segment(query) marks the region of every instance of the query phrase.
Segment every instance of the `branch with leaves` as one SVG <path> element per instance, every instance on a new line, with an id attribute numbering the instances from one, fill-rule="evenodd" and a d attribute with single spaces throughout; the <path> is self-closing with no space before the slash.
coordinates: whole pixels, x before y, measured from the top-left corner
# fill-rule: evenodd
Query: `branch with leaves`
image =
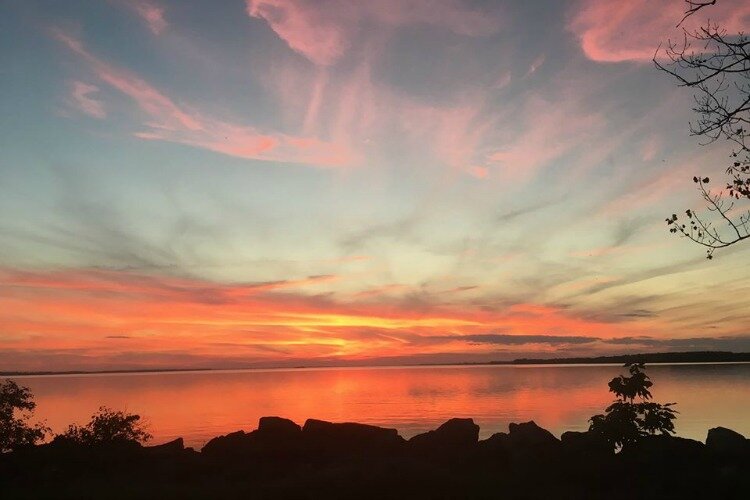
<path id="1" fill-rule="evenodd" d="M 731 194 L 728 200 L 722 192 L 714 194 L 707 188 L 709 178 L 693 177 L 694 181 L 697 185 L 703 199 L 707 204 L 708 211 L 718 215 L 726 227 L 722 229 L 717 228 L 712 221 L 700 215 L 693 210 L 689 209 L 685 211 L 686 220 L 680 218 L 675 214 L 665 219 L 671 233 L 678 233 L 694 242 L 707 248 L 707 258 L 712 259 L 714 250 L 727 247 L 746 239 L 750 238 L 750 229 L 748 225 L 750 221 L 750 210 L 735 219 L 730 218 L 734 205 Z M 729 190 L 735 196 L 739 196 L 739 194 Z"/>
<path id="2" fill-rule="evenodd" d="M 698 116 L 697 121 L 690 123 L 690 134 L 704 138 L 703 146 L 723 138 L 734 144 L 729 167 L 724 170 L 729 177 L 723 189 L 712 193 L 707 187 L 709 177 L 700 176 L 693 179 L 705 204 L 705 213 L 699 213 L 691 209 L 685 211 L 685 219 L 674 214 L 666 219 L 670 231 L 707 248 L 707 257 L 711 259 L 715 250 L 727 247 L 749 238 L 750 211 L 735 210 L 737 202 L 750 200 L 750 148 L 747 141 L 750 128 L 750 39 L 743 33 L 732 35 L 715 23 L 710 23 L 691 31 L 684 28 L 682 40 L 678 42 L 669 40 L 662 55 L 660 46 L 653 59 L 656 68 L 674 78 L 679 86 L 693 89 L 695 93 L 693 110 Z M 716 1 L 698 1 L 686 0 L 688 7 L 682 21 L 704 7 L 714 5 Z"/>

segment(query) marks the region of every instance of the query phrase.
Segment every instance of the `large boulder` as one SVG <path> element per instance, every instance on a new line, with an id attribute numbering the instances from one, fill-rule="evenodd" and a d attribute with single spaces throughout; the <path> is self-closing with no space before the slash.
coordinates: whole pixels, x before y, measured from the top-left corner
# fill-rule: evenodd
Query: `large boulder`
<path id="1" fill-rule="evenodd" d="M 204 446 L 201 452 L 204 456 L 226 459 L 236 458 L 261 460 L 286 459 L 291 459 L 302 453 L 303 446 L 302 439 L 302 431 L 299 425 L 290 420 L 279 417 L 261 417 L 257 430 L 247 433 L 242 430 L 212 439 Z"/>
<path id="2" fill-rule="evenodd" d="M 705 457 L 705 445 L 699 441 L 667 435 L 653 435 L 643 437 L 634 443 L 628 445 L 623 448 L 621 455 L 624 460 L 630 460 L 640 463 L 658 465 L 662 468 L 688 465 L 693 466 L 699 466 Z"/>
<path id="3" fill-rule="evenodd" d="M 252 447 L 252 435 L 241 430 L 213 438 L 206 443 L 201 450 L 201 454 L 205 456 L 226 458 L 237 457 L 248 453 Z"/>
<path id="4" fill-rule="evenodd" d="M 507 440 L 508 454 L 514 461 L 525 462 L 530 461 L 537 462 L 540 460 L 551 460 L 557 457 L 561 449 L 561 443 L 552 433 L 540 427 L 533 421 L 522 423 L 509 423 L 509 432 Z"/>
<path id="5" fill-rule="evenodd" d="M 428 454 L 436 454 L 441 455 L 465 452 L 476 447 L 478 442 L 479 428 L 471 418 L 454 418 L 449 420 L 436 429 L 413 437 L 408 442 L 409 448 L 417 452 Z"/>
<path id="6" fill-rule="evenodd" d="M 560 441 L 549 431 L 540 427 L 533 421 L 522 423 L 509 423 L 509 438 L 511 446 L 515 447 L 538 448 L 549 448 L 551 449 L 559 447 Z"/>
<path id="7" fill-rule="evenodd" d="M 746 438 L 742 435 L 732 430 L 722 427 L 717 427 L 709 430 L 706 441 L 706 446 L 708 450 L 715 454 L 720 455 L 734 456 L 750 452 L 750 447 Z"/>
<path id="8" fill-rule="evenodd" d="M 614 450 L 612 445 L 599 435 L 591 432 L 566 431 L 561 436 L 561 446 L 564 452 L 579 457 L 585 457 L 589 458 L 609 456 L 614 454 Z"/>
<path id="9" fill-rule="evenodd" d="M 259 421 L 258 433 L 269 436 L 290 437 L 300 437 L 302 429 L 299 425 L 289 419 L 273 416 L 269 416 L 267 417 L 261 417 Z"/>
<path id="10" fill-rule="evenodd" d="M 492 460 L 496 461 L 501 460 L 507 460 L 510 455 L 510 438 L 509 434 L 502 432 L 496 433 L 484 440 L 479 441 L 477 445 L 477 457 L 483 460 Z"/>
<path id="11" fill-rule="evenodd" d="M 398 433 L 396 429 L 386 428 L 356 423 L 335 423 L 313 419 L 308 419 L 302 429 L 302 436 L 306 447 L 314 456 L 332 458 L 356 456 L 366 456 L 393 453 L 403 445 L 404 440 Z"/>
<path id="12" fill-rule="evenodd" d="M 151 454 L 158 455 L 172 455 L 182 453 L 185 449 L 183 438 L 180 437 L 168 442 L 162 444 L 151 446 L 144 447 L 144 451 Z"/>

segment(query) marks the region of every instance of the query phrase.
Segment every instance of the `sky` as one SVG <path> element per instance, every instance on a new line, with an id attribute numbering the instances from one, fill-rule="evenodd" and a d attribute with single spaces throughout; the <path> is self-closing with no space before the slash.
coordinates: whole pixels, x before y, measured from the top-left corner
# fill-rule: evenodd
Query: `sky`
<path id="1" fill-rule="evenodd" d="M 705 145 L 689 134 L 692 94 L 655 69 L 652 60 L 658 45 L 677 35 L 684 2 L 397 0 L 182 0 L 4 1 L 0 12 L 0 370 L 55 370 L 192 367 L 220 368 L 462 362 L 651 351 L 750 350 L 750 270 L 747 245 L 721 251 L 709 262 L 702 248 L 669 234 L 664 219 L 674 212 L 702 208 L 691 176 L 723 173 L 730 149 L 723 142 Z M 722 2 L 687 21 L 700 24 L 708 15 L 734 32 L 750 25 L 750 3 Z"/>

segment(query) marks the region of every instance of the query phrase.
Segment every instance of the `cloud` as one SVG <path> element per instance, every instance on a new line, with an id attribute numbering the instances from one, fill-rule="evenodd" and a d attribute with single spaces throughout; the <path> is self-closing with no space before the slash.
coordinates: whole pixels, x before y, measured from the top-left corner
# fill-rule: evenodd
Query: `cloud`
<path id="1" fill-rule="evenodd" d="M 559 101 L 552 101 L 537 94 L 532 94 L 525 102 L 520 112 L 510 115 L 507 130 L 520 130 L 503 145 L 488 156 L 487 164 L 500 172 L 503 178 L 515 181 L 522 181 L 532 179 L 540 169 L 584 144 L 595 144 L 598 136 L 605 128 L 606 120 L 600 112 L 585 109 L 582 102 L 573 96 L 568 96 Z"/>
<path id="2" fill-rule="evenodd" d="M 143 20 L 154 35 L 161 35 L 168 26 L 168 24 L 164 18 L 165 8 L 157 3 L 150 0 L 124 0 L 123 5 L 133 11 Z"/>
<path id="3" fill-rule="evenodd" d="M 419 296 L 420 306 L 414 308 L 414 297 L 390 294 L 386 290 L 342 300 L 325 290 L 336 277 L 327 275 L 295 277 L 283 280 L 233 283 L 224 283 L 185 276 L 106 269 L 70 269 L 54 270 L 0 269 L 0 324 L 15 335 L 2 337 L 3 349 L 73 352 L 85 351 L 90 356 L 113 357 L 120 345 L 113 341 L 113 329 L 127 339 L 132 353 L 143 352 L 143 361 L 160 352 L 187 352 L 210 359 L 233 360 L 240 344 L 253 352 L 254 359 L 280 363 L 288 359 L 338 358 L 348 360 L 364 357 L 414 356 L 443 351 L 449 345 L 458 355 L 493 351 L 498 346 L 588 344 L 588 337 L 625 336 L 626 329 L 577 317 L 555 308 L 536 304 L 517 304 L 490 311 L 468 305 L 446 304 L 431 293 Z M 548 331 L 549 335 L 527 335 L 527 330 Z M 483 333 L 489 330 L 509 332 L 501 335 Z M 270 356 L 271 348 L 279 352 Z"/>
<path id="4" fill-rule="evenodd" d="M 621 345 L 629 346 L 634 345 L 662 349 L 674 349 L 678 350 L 682 349 L 693 350 L 726 350 L 738 352 L 746 352 L 750 351 L 750 336 L 730 336 L 708 337 L 678 338 L 659 338 L 648 336 L 628 336 L 603 340 L 604 344 Z"/>
<path id="5" fill-rule="evenodd" d="M 589 344 L 601 340 L 597 337 L 575 336 L 535 335 L 518 335 L 496 334 L 473 334 L 471 335 L 461 335 L 430 337 L 428 339 L 435 340 L 464 342 L 478 344 L 508 345 L 511 346 L 533 344 L 566 345 L 569 344 Z"/>
<path id="6" fill-rule="evenodd" d="M 499 19 L 480 11 L 468 9 L 455 0 L 414 0 L 407 2 L 396 0 L 383 0 L 368 2 L 354 2 L 343 0 L 246 0 L 247 13 L 252 17 L 265 20 L 271 28 L 291 49 L 317 64 L 325 66 L 334 64 L 343 56 L 353 43 L 353 39 L 364 30 L 367 23 L 374 23 L 391 27 L 413 24 L 426 24 L 442 28 L 459 35 L 470 36 L 486 36 L 496 33 L 500 27 Z"/>
<path id="7" fill-rule="evenodd" d="M 681 37 L 681 32 L 675 27 L 684 15 L 685 3 L 678 1 L 655 2 L 647 0 L 632 0 L 625 2 L 604 2 L 597 0 L 583 0 L 577 4 L 577 8 L 568 27 L 576 36 L 586 57 L 596 62 L 647 62 L 651 60 L 658 46 L 668 38 Z M 747 17 L 750 13 L 750 6 L 745 2 L 719 2 L 715 5 L 701 10 L 698 15 L 690 16 L 682 26 L 692 31 L 705 22 L 708 16 L 713 21 L 718 22 L 731 33 L 736 33 L 747 28 Z"/>
<path id="8" fill-rule="evenodd" d="M 100 119 L 105 118 L 107 114 L 102 102 L 91 96 L 100 90 L 97 86 L 78 81 L 74 81 L 71 85 L 70 94 L 70 101 L 71 105 L 81 112 L 89 116 Z"/>
<path id="9" fill-rule="evenodd" d="M 105 62 L 88 51 L 81 41 L 57 29 L 53 35 L 73 52 L 87 62 L 96 76 L 105 83 L 132 99 L 148 118 L 145 131 L 137 132 L 136 136 L 142 139 L 175 142 L 241 158 L 281 162 L 301 163 L 319 166 L 340 167 L 356 162 L 353 153 L 345 147 L 310 137 L 293 136 L 279 133 L 264 133 L 254 127 L 232 123 L 207 116 L 177 104 L 170 98 L 130 71 Z"/>

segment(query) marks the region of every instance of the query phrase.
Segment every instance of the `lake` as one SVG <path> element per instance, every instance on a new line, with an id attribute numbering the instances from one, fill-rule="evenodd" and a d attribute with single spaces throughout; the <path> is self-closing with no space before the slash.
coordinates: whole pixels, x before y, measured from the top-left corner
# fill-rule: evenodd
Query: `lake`
<path id="1" fill-rule="evenodd" d="M 37 415 L 56 432 L 63 431 L 69 423 L 86 423 L 93 412 L 103 405 L 140 414 L 146 421 L 156 443 L 183 436 L 187 445 L 199 448 L 211 437 L 241 429 L 254 430 L 260 416 L 283 416 L 302 424 L 307 417 L 335 421 L 353 421 L 395 428 L 406 438 L 436 427 L 451 417 L 471 417 L 481 426 L 480 437 L 507 430 L 508 423 L 533 420 L 558 436 L 566 430 L 586 430 L 589 416 L 601 412 L 614 397 L 606 391 L 608 380 L 624 370 L 621 366 L 599 365 L 529 365 L 525 366 L 455 366 L 304 369 L 35 376 L 13 377 L 20 384 L 30 387 L 38 403 Z M 750 364 L 675 364 L 671 365 L 650 365 L 647 370 L 655 384 L 652 391 L 656 402 L 678 402 L 677 435 L 702 440 L 710 427 L 725 426 L 750 437 Z"/>

